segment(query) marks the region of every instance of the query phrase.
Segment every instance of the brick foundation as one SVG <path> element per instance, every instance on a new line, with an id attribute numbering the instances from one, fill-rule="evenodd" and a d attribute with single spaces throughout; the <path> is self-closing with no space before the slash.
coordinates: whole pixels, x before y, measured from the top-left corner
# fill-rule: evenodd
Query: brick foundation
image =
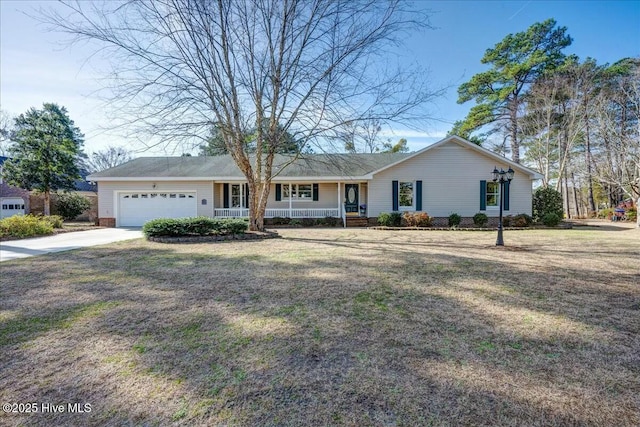
<path id="1" fill-rule="evenodd" d="M 102 227 L 108 227 L 113 228 L 117 225 L 116 224 L 115 218 L 99 218 L 98 224 Z"/>

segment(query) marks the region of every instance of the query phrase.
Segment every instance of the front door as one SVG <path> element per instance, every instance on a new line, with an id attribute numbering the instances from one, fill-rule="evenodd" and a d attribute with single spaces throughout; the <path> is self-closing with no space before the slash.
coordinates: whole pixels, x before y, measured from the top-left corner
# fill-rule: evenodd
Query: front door
<path id="1" fill-rule="evenodd" d="M 345 184 L 345 211 L 347 214 L 352 213 L 359 214 L 359 194 L 358 196 L 359 184 Z"/>

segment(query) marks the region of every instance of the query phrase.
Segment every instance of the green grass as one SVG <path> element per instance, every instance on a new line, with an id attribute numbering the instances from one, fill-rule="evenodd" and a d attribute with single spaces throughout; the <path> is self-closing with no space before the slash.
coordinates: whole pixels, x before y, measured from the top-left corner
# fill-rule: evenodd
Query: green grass
<path id="1" fill-rule="evenodd" d="M 640 295 L 637 264 L 640 235 L 637 230 L 533 230 L 504 233 L 507 246 L 497 249 L 493 232 L 423 232 L 326 229 L 281 230 L 284 239 L 218 244 L 165 245 L 140 240 L 2 263 L 0 282 L 0 401 L 91 402 L 92 413 L 74 418 L 70 414 L 2 415 L 0 424 L 17 425 L 312 425 L 402 425 L 605 425 L 628 426 L 640 424 Z"/>

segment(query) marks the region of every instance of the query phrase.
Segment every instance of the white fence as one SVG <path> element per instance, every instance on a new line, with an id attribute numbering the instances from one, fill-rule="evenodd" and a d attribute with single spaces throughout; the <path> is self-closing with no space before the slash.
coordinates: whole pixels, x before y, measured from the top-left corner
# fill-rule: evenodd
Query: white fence
<path id="1" fill-rule="evenodd" d="M 335 217 L 339 217 L 340 213 L 338 208 L 316 209 L 295 208 L 293 209 L 266 209 L 265 218 L 281 217 L 284 218 L 314 218 Z M 242 208 L 229 208 L 227 209 L 214 209 L 214 215 L 217 217 L 230 218 L 247 217 L 249 216 L 248 209 Z"/>

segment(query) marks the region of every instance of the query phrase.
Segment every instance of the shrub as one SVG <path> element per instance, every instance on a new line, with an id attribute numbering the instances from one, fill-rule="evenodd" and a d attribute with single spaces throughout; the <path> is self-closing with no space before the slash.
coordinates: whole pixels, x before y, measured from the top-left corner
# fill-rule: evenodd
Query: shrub
<path id="1" fill-rule="evenodd" d="M 542 223 L 546 226 L 550 227 L 554 227 L 556 226 L 560 223 L 561 219 L 560 218 L 557 214 L 553 213 L 547 213 L 542 219 Z"/>
<path id="2" fill-rule="evenodd" d="M 451 227 L 456 227 L 460 225 L 461 221 L 461 217 L 460 215 L 456 213 L 452 213 L 448 218 L 448 226 Z"/>
<path id="3" fill-rule="evenodd" d="M 333 227 L 337 226 L 341 223 L 341 219 L 336 217 L 328 216 L 324 218 L 318 218 L 316 222 L 319 225 L 329 226 Z"/>
<path id="4" fill-rule="evenodd" d="M 151 220 L 144 224 L 142 232 L 148 237 L 154 237 L 167 236 L 171 237 L 184 236 L 198 236 L 218 234 L 242 234 L 247 230 L 248 224 L 246 220 L 240 219 L 225 219 L 202 217 L 193 217 L 191 218 L 178 218 L 176 219 L 162 218 Z"/>
<path id="5" fill-rule="evenodd" d="M 402 220 L 406 226 L 411 227 L 430 227 L 432 224 L 432 219 L 427 213 L 423 212 L 419 212 L 413 213 L 405 212 L 402 216 Z"/>
<path id="6" fill-rule="evenodd" d="M 275 225 L 286 225 L 290 223 L 291 219 L 289 218 L 277 217 L 273 217 L 272 220 L 272 224 Z"/>
<path id="7" fill-rule="evenodd" d="M 390 213 L 380 213 L 377 219 L 379 225 L 383 226 L 396 227 L 400 227 L 402 220 L 402 215 L 398 212 L 394 212 Z"/>
<path id="8" fill-rule="evenodd" d="M 475 226 L 478 227 L 484 227 L 486 226 L 488 222 L 488 218 L 486 214 L 482 213 L 478 213 L 473 216 L 473 221 Z"/>
<path id="9" fill-rule="evenodd" d="M 0 237 L 9 237 L 22 238 L 38 236 L 51 234 L 54 232 L 52 224 L 42 217 L 30 215 L 15 215 L 10 217 L 0 220 Z"/>
<path id="10" fill-rule="evenodd" d="M 58 215 L 52 215 L 50 216 L 46 216 L 38 217 L 45 221 L 49 223 L 52 227 L 56 229 L 60 229 L 63 228 L 63 217 Z"/>
<path id="11" fill-rule="evenodd" d="M 503 217 L 503 227 L 507 227 L 511 226 L 514 218 L 512 215 L 508 215 Z"/>
<path id="12" fill-rule="evenodd" d="M 304 218 L 301 220 L 302 226 L 306 227 L 310 227 L 315 225 L 316 224 L 316 220 L 312 218 Z"/>
<path id="13" fill-rule="evenodd" d="M 377 218 L 377 221 L 378 225 L 385 226 L 389 226 L 391 222 L 391 218 L 389 213 L 380 213 Z"/>
<path id="14" fill-rule="evenodd" d="M 541 222 L 544 217 L 548 214 L 553 213 L 557 215 L 561 220 L 563 217 L 563 202 L 561 193 L 550 187 L 541 187 L 534 192 L 533 199 L 533 217 L 536 222 Z"/>
<path id="15" fill-rule="evenodd" d="M 90 208 L 91 202 L 85 197 L 76 193 L 63 193 L 58 195 L 58 199 L 56 204 L 58 213 L 66 220 L 72 220 Z"/>
<path id="16" fill-rule="evenodd" d="M 626 213 L 629 221 L 637 221 L 637 207 L 632 207 L 628 209 Z"/>
<path id="17" fill-rule="evenodd" d="M 533 223 L 533 219 L 532 217 L 528 215 L 523 213 L 524 214 L 519 214 L 513 217 L 513 222 L 515 227 L 528 227 Z"/>
<path id="18" fill-rule="evenodd" d="M 302 225 L 302 221 L 298 219 L 291 219 L 288 224 L 292 226 L 300 226 Z"/>
<path id="19" fill-rule="evenodd" d="M 614 209 L 612 208 L 607 208 L 605 209 L 601 209 L 597 214 L 597 218 L 606 219 L 610 219 L 614 212 Z"/>
<path id="20" fill-rule="evenodd" d="M 402 214 L 399 212 L 392 212 L 390 215 L 391 222 L 392 226 L 396 227 L 400 227 L 402 222 Z"/>

